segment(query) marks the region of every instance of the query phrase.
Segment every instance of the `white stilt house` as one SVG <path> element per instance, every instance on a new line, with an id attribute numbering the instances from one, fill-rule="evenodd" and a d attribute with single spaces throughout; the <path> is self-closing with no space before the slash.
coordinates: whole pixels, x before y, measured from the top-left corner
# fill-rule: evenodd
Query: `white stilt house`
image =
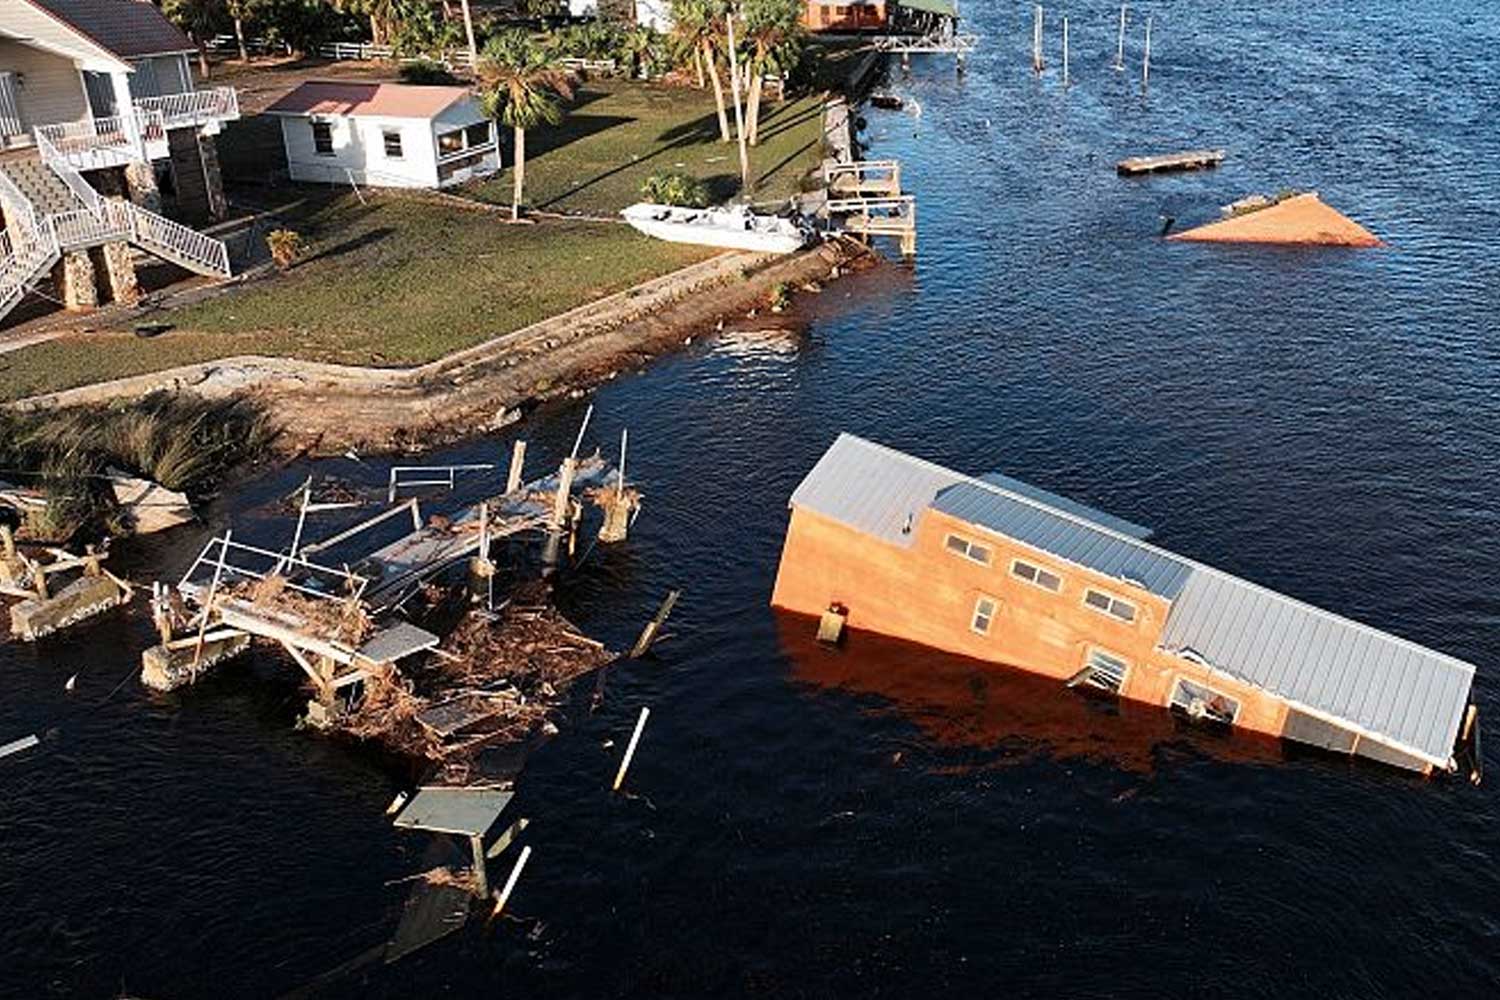
<path id="1" fill-rule="evenodd" d="M 6 226 L 0 241 L 0 318 L 50 272 L 66 305 L 83 308 L 97 304 L 101 290 L 114 299 L 132 299 L 136 293 L 129 244 L 202 274 L 229 275 L 225 245 L 161 214 L 164 184 L 177 215 L 197 222 L 222 218 L 226 209 L 213 139 L 224 121 L 239 117 L 233 88 L 195 89 L 189 63 L 192 43 L 146 0 L 0 0 L 0 213 Z"/>

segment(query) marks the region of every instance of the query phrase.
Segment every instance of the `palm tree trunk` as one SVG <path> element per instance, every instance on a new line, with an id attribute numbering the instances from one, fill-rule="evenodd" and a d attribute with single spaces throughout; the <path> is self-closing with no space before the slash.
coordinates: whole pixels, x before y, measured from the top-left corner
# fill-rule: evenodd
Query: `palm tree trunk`
<path id="1" fill-rule="evenodd" d="M 240 58 L 242 62 L 249 62 L 249 57 L 244 36 L 243 21 L 241 17 L 236 16 L 233 20 L 234 29 Z"/>
<path id="2" fill-rule="evenodd" d="M 701 49 L 694 48 L 694 60 L 697 79 L 697 86 L 699 90 L 704 89 L 706 83 Z"/>
<path id="3" fill-rule="evenodd" d="M 381 22 L 373 13 L 369 16 L 372 38 L 372 45 L 379 46 L 383 44 L 383 34 Z"/>
<path id="4" fill-rule="evenodd" d="M 748 109 L 748 123 L 749 145 L 754 146 L 758 145 L 758 133 L 764 73 L 757 72 L 752 75 L 747 101 Z"/>
<path id="5" fill-rule="evenodd" d="M 519 221 L 524 187 L 525 161 L 525 130 L 520 127 L 514 127 L 513 196 L 512 221 Z"/>
<path id="6" fill-rule="evenodd" d="M 210 79 L 211 75 L 210 67 L 207 56 L 207 48 L 205 43 L 201 40 L 201 36 L 195 34 L 192 39 L 196 47 L 198 58 L 200 74 L 201 78 L 206 81 Z"/>
<path id="7" fill-rule="evenodd" d="M 722 142 L 727 143 L 733 141 L 729 126 L 722 83 L 716 63 L 713 59 L 709 43 L 705 40 L 703 44 L 703 56 L 708 66 L 708 71 L 712 82 L 716 103 L 718 120 Z"/>

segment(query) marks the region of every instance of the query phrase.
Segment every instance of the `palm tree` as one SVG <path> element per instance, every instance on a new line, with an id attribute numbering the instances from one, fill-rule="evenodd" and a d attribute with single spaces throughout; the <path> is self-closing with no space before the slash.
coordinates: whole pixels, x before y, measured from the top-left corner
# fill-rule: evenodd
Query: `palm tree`
<path id="1" fill-rule="evenodd" d="M 743 0 L 746 40 L 753 48 L 748 62 L 751 70 L 750 91 L 747 99 L 749 143 L 753 146 L 758 144 L 763 77 L 769 72 L 780 73 L 784 78 L 800 59 L 805 31 L 801 23 L 801 3 L 797 0 Z"/>
<path id="2" fill-rule="evenodd" d="M 722 31 L 727 10 L 727 0 L 672 0 L 673 33 L 684 48 L 689 48 L 695 53 L 701 81 L 702 67 L 706 66 L 714 91 L 721 142 L 732 141 L 724 95 L 723 83 L 719 73 L 718 58 L 724 47 Z"/>
<path id="3" fill-rule="evenodd" d="M 207 40 L 213 36 L 222 22 L 224 13 L 222 0 L 168 0 L 163 5 L 164 14 L 186 32 L 196 48 L 201 76 L 205 81 L 210 78 L 210 67 L 207 57 Z"/>
<path id="4" fill-rule="evenodd" d="M 524 30 L 514 29 L 490 38 L 481 53 L 476 70 L 476 82 L 481 106 L 489 117 L 513 128 L 515 141 L 512 219 L 519 220 L 524 187 L 526 130 L 545 124 L 558 125 L 563 117 L 562 101 L 572 99 L 576 79 L 573 73 L 562 66 L 557 56 L 538 44 Z"/>

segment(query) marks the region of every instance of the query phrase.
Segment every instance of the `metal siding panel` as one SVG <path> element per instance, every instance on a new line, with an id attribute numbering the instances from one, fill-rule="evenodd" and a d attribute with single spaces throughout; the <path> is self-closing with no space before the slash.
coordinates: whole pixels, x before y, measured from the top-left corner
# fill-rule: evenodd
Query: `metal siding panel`
<path id="1" fill-rule="evenodd" d="M 1418 654 L 1410 650 L 1402 650 L 1402 656 L 1398 662 L 1401 668 L 1397 686 L 1390 701 L 1382 705 L 1379 714 L 1386 732 L 1394 737 L 1403 738 L 1400 734 L 1409 732 L 1407 725 L 1408 717 L 1412 716 L 1412 698 L 1418 686 L 1420 671 Z"/>
<path id="2" fill-rule="evenodd" d="M 1411 699 L 1411 709 L 1403 717 L 1399 738 L 1415 746 L 1424 748 L 1433 741 L 1432 730 L 1432 719 L 1435 713 L 1437 698 L 1441 685 L 1441 676 L 1428 669 L 1420 669 L 1413 672 L 1416 676 L 1416 686 Z"/>

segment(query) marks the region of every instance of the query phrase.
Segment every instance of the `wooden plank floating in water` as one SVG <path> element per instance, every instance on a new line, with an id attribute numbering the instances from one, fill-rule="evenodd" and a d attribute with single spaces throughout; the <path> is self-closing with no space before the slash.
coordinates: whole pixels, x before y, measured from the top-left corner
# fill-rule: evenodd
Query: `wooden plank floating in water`
<path id="1" fill-rule="evenodd" d="M 1117 163 L 1117 173 L 1123 176 L 1137 175 L 1147 173 L 1195 170 L 1215 167 L 1225 159 L 1226 151 L 1221 149 L 1178 152 L 1178 153 L 1126 158 Z"/>

